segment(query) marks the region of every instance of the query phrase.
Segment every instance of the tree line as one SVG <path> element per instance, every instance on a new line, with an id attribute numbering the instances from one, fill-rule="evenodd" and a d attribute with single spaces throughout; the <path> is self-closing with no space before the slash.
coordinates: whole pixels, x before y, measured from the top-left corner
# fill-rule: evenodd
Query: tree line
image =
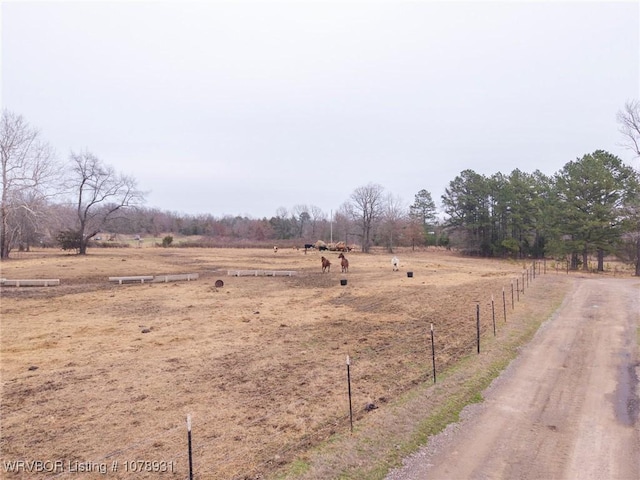
<path id="1" fill-rule="evenodd" d="M 566 259 L 573 269 L 588 268 L 588 257 L 595 254 L 601 271 L 605 254 L 613 254 L 636 265 L 636 274 L 640 276 L 640 174 L 607 151 L 599 150 L 569 162 L 554 175 L 548 176 L 539 171 L 529 173 L 516 169 L 509 174 L 481 175 L 470 169 L 464 170 L 449 183 L 441 200 L 443 216 L 438 219 L 436 205 L 429 191 L 423 189 L 416 193 L 412 204 L 408 205 L 399 197 L 387 192 L 382 185 L 370 183 L 356 188 L 342 205 L 330 215 L 313 205 L 298 204 L 289 209 L 281 206 L 270 219 L 230 215 L 218 218 L 208 214 L 188 215 L 144 207 L 145 192 L 139 189 L 135 179 L 119 173 L 89 151 L 72 152 L 62 165 L 38 130 L 30 126 L 23 117 L 4 110 L 0 126 L 0 145 L 2 165 L 2 196 L 0 202 L 0 258 L 7 259 L 13 249 L 27 250 L 33 246 L 61 246 L 85 255 L 88 247 L 99 241 L 108 246 L 102 235 L 151 235 L 155 237 L 172 233 L 199 237 L 202 245 L 272 244 L 295 245 L 317 241 L 343 241 L 366 252 L 373 246 L 384 246 L 390 251 L 399 246 L 438 245 L 457 248 L 468 254 L 493 257 L 540 258 L 547 256 Z M 640 103 L 632 100 L 617 115 L 624 143 L 640 158 Z"/>
<path id="2" fill-rule="evenodd" d="M 551 178 L 538 171 L 526 173 L 516 169 L 508 175 L 497 173 L 488 177 L 466 169 L 450 183 L 443 197 L 443 204 L 448 217 L 448 223 L 454 230 L 456 237 L 455 242 L 470 253 L 485 256 L 501 256 L 542 258 L 549 255 L 569 260 L 571 268 L 588 268 L 588 256 L 597 255 L 597 269 L 602 271 L 605 254 L 614 254 L 633 261 L 640 218 L 638 214 L 640 185 L 638 173 L 623 164 L 619 158 L 605 151 L 599 150 L 568 163 Z"/>

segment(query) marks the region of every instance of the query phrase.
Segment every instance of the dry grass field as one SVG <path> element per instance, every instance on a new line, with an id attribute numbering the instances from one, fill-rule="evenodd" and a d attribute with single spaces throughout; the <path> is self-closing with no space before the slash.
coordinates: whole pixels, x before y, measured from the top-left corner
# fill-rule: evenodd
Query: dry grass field
<path id="1" fill-rule="evenodd" d="M 463 258 L 447 251 L 399 251 L 400 272 L 392 272 L 389 253 L 347 253 L 351 271 L 342 275 L 336 252 L 325 252 L 332 262 L 331 273 L 321 273 L 319 252 L 290 249 L 243 249 L 127 248 L 119 249 L 93 249 L 82 257 L 51 250 L 26 253 L 1 264 L 3 279 L 60 278 L 60 287 L 6 287 L 2 288 L 0 333 L 2 390 L 0 444 L 4 478 L 33 478 L 33 473 L 6 474 L 5 461 L 63 462 L 44 476 L 77 479 L 75 470 L 93 470 L 86 478 L 104 478 L 99 468 L 108 468 L 108 478 L 130 478 L 135 469 L 169 469 L 161 478 L 187 478 L 188 472 L 186 417 L 191 414 L 193 429 L 193 466 L 197 479 L 274 479 L 304 453 L 350 430 L 346 377 L 346 356 L 350 356 L 355 430 L 381 415 L 410 390 L 432 382 L 429 324 L 435 324 L 438 369 L 444 369 L 476 351 L 475 303 L 481 304 L 483 338 L 493 338 L 490 299 L 495 295 L 497 318 L 502 329 L 502 288 L 507 288 L 507 314 L 511 313 L 510 284 L 522 275 L 523 262 Z M 199 273 L 198 281 L 117 285 L 107 280 L 111 276 L 175 274 Z M 231 269 L 295 270 L 296 276 L 226 276 Z M 546 274 L 531 284 L 547 284 L 547 291 L 560 290 L 562 274 Z M 136 477 L 158 478 L 158 473 L 137 473 Z M 167 462 L 139 465 L 130 461 Z M 364 407 L 370 403 L 379 408 L 367 412 Z"/>

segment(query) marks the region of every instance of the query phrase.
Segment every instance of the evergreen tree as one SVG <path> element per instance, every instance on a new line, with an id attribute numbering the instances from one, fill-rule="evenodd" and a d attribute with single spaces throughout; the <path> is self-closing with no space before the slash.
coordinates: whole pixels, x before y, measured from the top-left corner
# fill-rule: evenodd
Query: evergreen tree
<path id="1" fill-rule="evenodd" d="M 604 254 L 613 250 L 615 243 L 624 232 L 625 207 L 638 196 L 638 180 L 634 170 L 623 164 L 619 158 L 605 151 L 599 150 L 565 165 L 556 176 L 556 187 L 561 215 L 556 220 L 559 232 L 565 239 L 572 256 L 572 267 L 577 268 L 578 255 L 582 255 L 582 269 L 588 270 L 588 254 L 595 251 L 598 256 L 598 271 L 602 271 Z"/>
<path id="2" fill-rule="evenodd" d="M 445 212 L 449 217 L 447 225 L 451 230 L 462 235 L 465 248 L 468 252 L 487 256 L 491 254 L 491 222 L 489 206 L 489 194 L 490 186 L 487 178 L 471 170 L 467 169 L 454 179 L 445 190 L 442 200 Z"/>

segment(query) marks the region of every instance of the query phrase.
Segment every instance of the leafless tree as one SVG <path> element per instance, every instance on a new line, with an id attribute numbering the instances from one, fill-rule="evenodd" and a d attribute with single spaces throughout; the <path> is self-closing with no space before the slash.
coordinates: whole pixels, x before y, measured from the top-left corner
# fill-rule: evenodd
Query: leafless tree
<path id="1" fill-rule="evenodd" d="M 319 223 L 324 221 L 326 224 L 327 216 L 319 207 L 311 204 L 309 212 L 311 216 L 311 229 L 310 238 L 314 243 L 318 238 Z"/>
<path id="2" fill-rule="evenodd" d="M 29 126 L 22 116 L 4 109 L 0 123 L 0 142 L 2 185 L 2 193 L 0 203 L 0 259 L 8 258 L 11 250 L 19 239 L 22 225 L 28 224 L 36 227 L 39 213 L 37 208 L 51 191 L 57 180 L 60 169 L 56 167 L 55 156 L 49 144 L 43 141 L 38 130 Z"/>
<path id="3" fill-rule="evenodd" d="M 359 223 L 356 225 L 353 218 L 352 211 L 352 205 L 348 202 L 344 202 L 333 215 L 332 228 L 334 241 L 344 241 L 346 245 L 351 245 L 355 243 L 355 238 L 359 236 Z"/>
<path id="4" fill-rule="evenodd" d="M 623 137 L 623 145 L 627 148 L 634 152 L 637 158 L 640 158 L 640 101 L 636 100 L 632 100 L 625 103 L 624 109 L 617 113 L 617 119 L 619 126 L 619 130 Z M 630 220 L 635 223 L 636 228 L 627 235 L 635 244 L 635 275 L 640 277 L 640 199 L 636 199 L 636 201 L 627 206 Z M 640 176 L 640 167 L 637 172 Z"/>
<path id="5" fill-rule="evenodd" d="M 625 102 L 625 108 L 617 113 L 617 120 L 619 124 L 619 130 L 624 138 L 623 145 L 634 152 L 636 156 L 640 157 L 640 101 L 636 100 Z"/>
<path id="6" fill-rule="evenodd" d="M 380 218 L 384 210 L 384 189 L 381 185 L 369 183 L 368 185 L 356 188 L 350 197 L 351 201 L 348 204 L 349 213 L 354 220 L 359 224 L 362 232 L 362 251 L 366 253 L 370 251 L 372 228 L 377 220 Z"/>
<path id="7" fill-rule="evenodd" d="M 79 254 L 84 255 L 89 241 L 107 226 L 108 222 L 116 217 L 117 213 L 123 209 L 141 204 L 144 200 L 144 193 L 138 190 L 135 179 L 115 172 L 113 168 L 104 164 L 98 157 L 87 151 L 79 153 L 71 153 L 71 177 L 70 181 L 72 190 L 76 196 L 77 230 L 80 241 Z"/>
<path id="8" fill-rule="evenodd" d="M 382 219 L 380 232 L 386 243 L 388 251 L 392 254 L 394 245 L 398 244 L 400 235 L 408 215 L 408 209 L 400 197 L 390 193 L 386 195 L 382 215 Z"/>

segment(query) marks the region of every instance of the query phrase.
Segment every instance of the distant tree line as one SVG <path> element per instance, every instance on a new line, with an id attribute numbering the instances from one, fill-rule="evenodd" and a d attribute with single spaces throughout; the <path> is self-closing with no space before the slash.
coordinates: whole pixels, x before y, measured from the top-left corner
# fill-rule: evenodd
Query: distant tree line
<path id="1" fill-rule="evenodd" d="M 588 268 L 587 257 L 597 255 L 597 269 L 602 271 L 604 255 L 617 253 L 630 258 L 627 253 L 638 228 L 638 213 L 640 185 L 638 173 L 621 162 L 619 158 L 604 151 L 598 151 L 568 163 L 551 178 L 538 171 L 530 174 L 515 170 L 509 176 L 498 173 L 487 177 L 466 169 L 450 183 L 442 199 L 453 242 L 468 253 L 484 256 L 507 256 L 521 258 L 540 258 L 550 255 L 568 260 L 572 269 Z"/>
<path id="2" fill-rule="evenodd" d="M 193 245 L 300 245 L 317 241 L 342 241 L 367 253 L 372 246 L 382 246 L 391 252 L 399 246 L 417 247 L 431 245 L 456 248 L 467 254 L 492 257 L 541 258 L 545 256 L 566 259 L 574 269 L 587 268 L 589 255 L 596 256 L 601 271 L 605 254 L 613 254 L 636 265 L 636 274 L 640 276 L 640 174 L 608 152 L 599 150 L 568 163 L 552 177 L 537 171 L 528 174 L 517 169 L 508 174 L 481 175 L 469 169 L 463 171 L 450 182 L 441 198 L 441 217 L 429 190 L 419 190 L 410 205 L 377 184 L 368 184 L 356 188 L 345 202 L 329 214 L 314 205 L 298 204 L 288 209 L 281 206 L 269 219 L 227 215 L 220 218 L 207 214 L 190 215 L 144 207 L 145 193 L 137 188 L 136 179 L 120 174 L 89 151 L 71 152 L 67 161 L 61 163 L 36 129 L 30 127 L 22 117 L 5 110 L 0 123 L 0 148 L 2 156 L 2 195 L 0 203 L 0 258 L 7 259 L 13 249 L 28 250 L 33 246 L 55 246 L 85 254 L 91 245 L 107 246 L 118 235 L 144 235 L 161 239 L 175 234 L 194 238 Z M 640 103 L 628 102 L 617 116 L 626 145 L 640 157 Z M 164 246 L 175 246 L 176 242 L 161 241 Z"/>

